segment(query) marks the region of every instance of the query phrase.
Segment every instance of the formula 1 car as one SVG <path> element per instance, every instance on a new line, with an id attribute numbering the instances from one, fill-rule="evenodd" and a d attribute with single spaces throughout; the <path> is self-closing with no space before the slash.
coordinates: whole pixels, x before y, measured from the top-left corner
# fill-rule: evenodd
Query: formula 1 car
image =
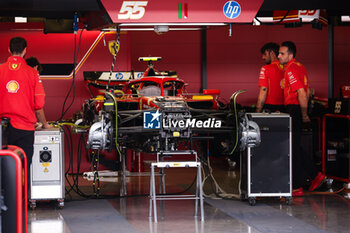
<path id="1" fill-rule="evenodd" d="M 122 147 L 144 152 L 153 153 L 160 151 L 175 151 L 181 148 L 193 149 L 194 145 L 201 145 L 200 140 L 208 140 L 221 148 L 220 153 L 232 154 L 236 149 L 257 146 L 260 142 L 260 135 L 259 128 L 256 123 L 250 120 L 247 114 L 237 111 L 235 100 L 240 91 L 233 94 L 229 104 L 222 103 L 218 96 L 219 90 L 204 90 L 202 94 L 188 94 L 185 89 L 186 85 L 184 80 L 178 78 L 175 72 L 171 71 L 162 72 L 155 70 L 152 62 L 162 59 L 158 57 L 140 57 L 139 61 L 145 61 L 149 63 L 145 72 L 124 72 L 106 74 L 102 72 L 87 72 L 83 74 L 93 97 L 84 104 L 83 111 L 83 124 L 91 125 L 87 143 L 88 148 L 98 150 L 113 150 Z"/>

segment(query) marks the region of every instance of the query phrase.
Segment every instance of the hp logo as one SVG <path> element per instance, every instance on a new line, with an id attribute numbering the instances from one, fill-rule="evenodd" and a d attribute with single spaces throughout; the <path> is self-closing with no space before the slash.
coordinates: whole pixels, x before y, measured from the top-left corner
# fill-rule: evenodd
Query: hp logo
<path id="1" fill-rule="evenodd" d="M 230 1 L 226 2 L 223 8 L 223 12 L 226 17 L 232 19 L 236 18 L 240 15 L 241 11 L 241 8 L 238 2 L 234 1 Z"/>

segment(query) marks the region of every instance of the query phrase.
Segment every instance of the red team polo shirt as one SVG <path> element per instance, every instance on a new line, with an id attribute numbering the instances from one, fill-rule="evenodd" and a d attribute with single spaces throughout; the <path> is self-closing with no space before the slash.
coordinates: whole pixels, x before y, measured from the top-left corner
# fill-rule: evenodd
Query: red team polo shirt
<path id="1" fill-rule="evenodd" d="M 7 61 L 0 66 L 0 117 L 9 117 L 11 125 L 16 129 L 27 130 L 35 130 L 34 126 L 37 121 L 35 111 L 43 108 L 44 104 L 45 94 L 42 83 L 36 70 L 26 64 L 25 60 L 21 57 L 17 56 L 10 56 Z"/>
<path id="2" fill-rule="evenodd" d="M 285 79 L 284 98 L 284 104 L 287 105 L 299 105 L 297 90 L 301 88 L 304 88 L 307 94 L 308 85 L 309 87 L 309 82 L 305 67 L 294 59 L 293 59 L 286 65 L 285 76 L 284 74 Z"/>
<path id="3" fill-rule="evenodd" d="M 267 98 L 266 96 L 265 104 L 278 105 L 283 105 L 283 86 L 282 84 L 284 76 L 284 72 L 283 67 L 278 60 L 271 62 L 271 64 L 263 66 L 260 71 L 259 79 L 258 83 L 259 87 L 267 87 L 268 89 Z"/>

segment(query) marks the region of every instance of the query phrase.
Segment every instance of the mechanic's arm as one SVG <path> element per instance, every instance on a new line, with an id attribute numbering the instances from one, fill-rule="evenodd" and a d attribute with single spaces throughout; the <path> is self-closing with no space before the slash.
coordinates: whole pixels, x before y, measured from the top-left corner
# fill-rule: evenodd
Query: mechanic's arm
<path id="1" fill-rule="evenodd" d="M 310 122 L 310 120 L 307 114 L 308 102 L 308 94 L 305 90 L 304 88 L 301 88 L 297 90 L 299 104 L 301 108 L 302 116 L 302 120 L 304 123 L 309 122 Z"/>
<path id="2" fill-rule="evenodd" d="M 259 92 L 258 98 L 256 106 L 256 112 L 261 112 L 262 109 L 265 103 L 267 95 L 267 87 L 265 87 L 261 86 Z"/>
<path id="3" fill-rule="evenodd" d="M 47 128 L 45 129 L 52 128 L 52 126 L 47 123 L 45 115 L 43 108 L 42 109 L 36 110 L 35 111 L 36 116 L 38 121 L 42 123 L 42 128 Z"/>
<path id="4" fill-rule="evenodd" d="M 313 95 L 314 97 L 314 89 L 313 89 L 309 87 L 307 88 L 307 92 L 308 102 L 312 97 Z"/>

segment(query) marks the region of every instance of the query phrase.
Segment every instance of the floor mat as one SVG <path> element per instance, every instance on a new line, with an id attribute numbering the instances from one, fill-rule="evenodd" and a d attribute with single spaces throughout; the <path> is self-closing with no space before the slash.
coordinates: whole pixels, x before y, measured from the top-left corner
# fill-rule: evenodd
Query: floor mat
<path id="1" fill-rule="evenodd" d="M 289 233 L 294 232 L 313 233 L 317 232 L 322 233 L 326 233 L 326 231 L 321 230 L 310 224 L 304 222 L 296 218 L 279 211 L 276 209 L 264 204 L 260 204 L 255 206 L 251 206 L 246 202 L 235 201 L 225 200 L 217 200 L 208 198 L 204 200 L 209 204 L 219 209 L 227 214 L 232 217 L 254 228 L 262 233 Z"/>
<path id="2" fill-rule="evenodd" d="M 64 208 L 60 212 L 72 233 L 112 233 L 119 232 L 138 233 L 128 222 L 124 217 L 120 215 L 118 211 L 112 207 L 108 200 L 86 200 L 80 201 L 66 202 Z"/>

